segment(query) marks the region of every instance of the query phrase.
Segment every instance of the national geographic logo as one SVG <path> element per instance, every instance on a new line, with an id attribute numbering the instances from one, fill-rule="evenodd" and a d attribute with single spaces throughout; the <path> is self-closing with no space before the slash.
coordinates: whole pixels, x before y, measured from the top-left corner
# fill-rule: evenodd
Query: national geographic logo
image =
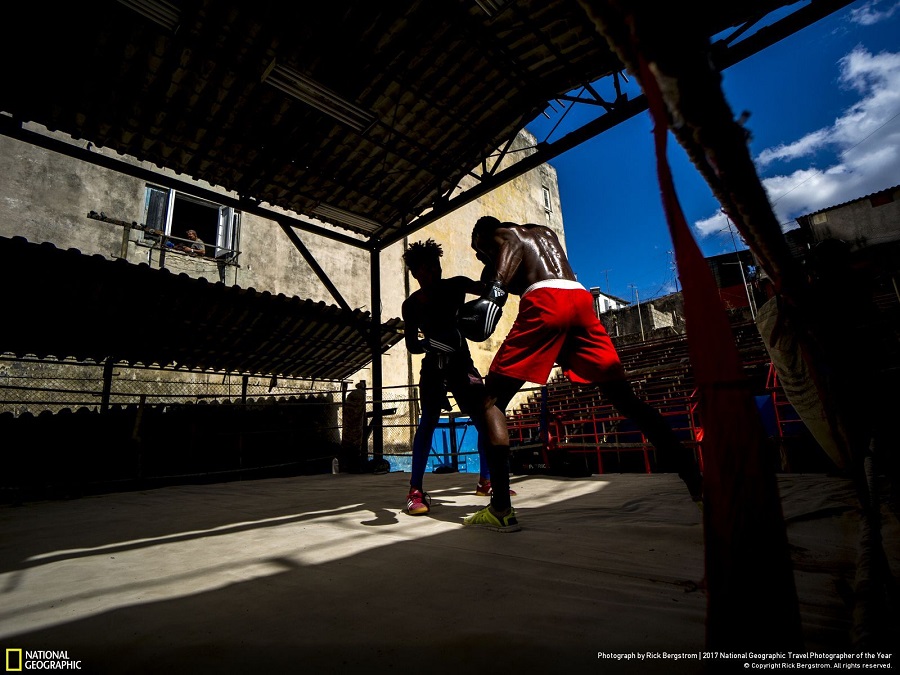
<path id="1" fill-rule="evenodd" d="M 24 650 L 20 648 L 7 648 L 5 658 L 6 672 L 14 672 L 42 670 L 81 670 L 81 661 L 70 659 L 67 651 L 34 650 Z"/>
<path id="2" fill-rule="evenodd" d="M 18 671 L 22 671 L 22 649 L 6 649 L 6 659 L 5 663 L 6 667 L 6 671 L 11 672 Z"/>

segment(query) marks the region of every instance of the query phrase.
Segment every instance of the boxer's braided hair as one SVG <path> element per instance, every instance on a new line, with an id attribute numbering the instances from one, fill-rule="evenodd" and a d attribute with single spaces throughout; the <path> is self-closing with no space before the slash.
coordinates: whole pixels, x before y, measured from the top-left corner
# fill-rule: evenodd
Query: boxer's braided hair
<path id="1" fill-rule="evenodd" d="M 435 262 L 439 258 L 443 256 L 442 246 L 430 238 L 423 242 L 415 242 L 409 245 L 403 255 L 403 260 L 408 268 L 413 269 L 420 265 Z"/>

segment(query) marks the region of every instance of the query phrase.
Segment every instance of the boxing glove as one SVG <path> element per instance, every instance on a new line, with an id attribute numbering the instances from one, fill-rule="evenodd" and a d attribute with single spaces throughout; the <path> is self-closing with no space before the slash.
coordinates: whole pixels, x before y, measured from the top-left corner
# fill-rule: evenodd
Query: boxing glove
<path id="1" fill-rule="evenodd" d="M 505 305 L 508 295 L 507 291 L 503 287 L 500 281 L 496 280 L 489 283 L 487 290 L 483 297 L 492 301 L 502 308 Z"/>
<path id="2" fill-rule="evenodd" d="M 460 331 L 466 338 L 475 342 L 482 342 L 488 339 L 493 333 L 502 315 L 502 307 L 508 296 L 499 281 L 494 281 L 489 286 L 484 296 L 466 303 L 461 308 L 458 314 L 457 323 Z"/>

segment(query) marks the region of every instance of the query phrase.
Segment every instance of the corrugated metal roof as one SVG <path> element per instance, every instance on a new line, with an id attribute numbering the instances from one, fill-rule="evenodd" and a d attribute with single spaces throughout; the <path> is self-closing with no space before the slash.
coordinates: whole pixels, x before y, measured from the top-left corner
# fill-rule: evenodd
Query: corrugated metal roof
<path id="1" fill-rule="evenodd" d="M 900 190 L 900 185 L 896 185 L 891 187 L 838 204 L 829 206 L 797 217 L 797 220 L 810 217 L 821 213 L 834 210 L 855 203 L 866 200 L 872 200 L 882 195 L 888 195 L 897 191 Z"/>
<path id="2" fill-rule="evenodd" d="M 0 133 L 39 144 L 32 123 L 80 140 L 78 157 L 101 157 L 89 148 L 99 146 L 235 193 L 241 208 L 262 209 L 269 204 L 353 231 L 370 250 L 378 251 L 511 176 L 508 170 L 498 171 L 498 152 L 552 101 L 585 86 L 577 100 L 590 102 L 601 116 L 551 146 L 540 142 L 520 173 L 645 109 L 640 98 L 603 100 L 590 84 L 624 69 L 579 0 L 467 0 L 391 2 L 364 0 L 306 3 L 265 0 L 107 0 L 90 3 L 19 4 L 0 45 L 5 77 L 0 92 Z M 176 363 L 180 366 L 340 379 L 368 363 L 370 355 L 360 329 L 366 318 L 321 304 L 211 285 L 117 262 L 104 264 L 76 253 L 45 252 L 30 270 L 16 261 L 2 270 L 8 288 L 24 289 L 11 300 L 14 327 L 4 327 L 0 350 L 57 353 L 61 350 L 86 358 Z M 710 57 L 723 69 L 847 4 L 851 0 L 732 0 L 681 13 L 664 29 L 677 38 L 688 25 L 715 39 Z M 780 7 L 793 13 L 772 30 L 750 31 Z M 388 329 L 380 340 L 383 347 L 400 339 Z M 477 181 L 461 195 L 459 185 L 467 175 Z M 199 314 L 187 297 L 205 301 Z"/>
<path id="3" fill-rule="evenodd" d="M 372 352 L 368 336 L 372 328 L 369 312 L 347 311 L 333 305 L 216 283 L 120 260 L 111 261 L 100 255 L 87 256 L 75 249 L 61 250 L 51 244 L 33 244 L 20 237 L 0 239 L 0 283 L 5 290 L 4 321 L 0 330 L 0 352 L 101 362 L 110 357 L 115 361 L 180 368 L 333 380 L 346 379 L 371 362 Z M 401 340 L 402 321 L 393 318 L 381 326 L 380 344 L 383 352 Z"/>
<path id="4" fill-rule="evenodd" d="M 1 126 L 11 133 L 23 122 L 35 123 L 232 191 L 250 202 L 267 203 L 339 226 L 378 241 L 394 240 L 418 227 L 410 222 L 428 211 L 442 208 L 467 173 L 490 179 L 498 149 L 558 97 L 624 69 L 577 0 L 470 0 L 393 2 L 353 1 L 303 3 L 266 0 L 110 0 L 90 3 L 21 4 L 0 46 L 0 57 L 6 65 L 0 95 Z M 712 37 L 730 28 L 738 35 L 775 9 L 798 4 L 791 0 L 731 0 L 684 13 L 684 20 Z M 583 96 L 598 110 L 614 110 L 622 100 L 598 101 L 588 89 Z M 737 46 L 737 60 L 748 55 L 729 39 L 717 42 L 715 53 L 720 56 Z M 830 12 L 849 3 L 845 0 L 813 0 L 811 4 Z M 796 31 L 815 18 L 797 21 L 785 30 Z"/>

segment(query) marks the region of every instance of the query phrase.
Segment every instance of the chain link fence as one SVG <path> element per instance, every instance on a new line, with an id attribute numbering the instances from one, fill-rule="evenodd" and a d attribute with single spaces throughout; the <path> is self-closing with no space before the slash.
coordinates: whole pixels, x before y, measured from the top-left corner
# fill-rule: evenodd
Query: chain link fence
<path id="1" fill-rule="evenodd" d="M 7 448 L 0 489 L 12 502 L 28 494 L 49 494 L 63 486 L 67 494 L 129 483 L 146 485 L 185 480 L 330 472 L 333 458 L 341 455 L 349 383 L 186 371 L 120 363 L 110 364 L 0 355 L 0 426 Z M 371 465 L 387 462 L 390 471 L 410 472 L 412 447 L 421 412 L 416 384 L 382 388 L 381 401 L 374 401 L 372 388 L 365 389 L 363 460 Z M 445 413 L 432 441 L 428 470 L 442 463 L 461 472 L 478 472 L 477 434 L 472 423 L 455 408 Z"/>
<path id="2" fill-rule="evenodd" d="M 144 401 L 148 405 L 183 404 L 206 402 L 283 400 L 287 398 L 326 394 L 334 397 L 340 403 L 344 386 L 339 382 L 325 382 L 286 378 L 255 377 L 224 373 L 195 372 L 116 364 L 106 372 L 106 364 L 99 363 L 17 358 L 3 355 L 0 359 L 0 413 L 9 412 L 17 416 L 27 412 L 34 414 L 81 408 L 98 411 L 104 406 L 128 406 Z"/>

